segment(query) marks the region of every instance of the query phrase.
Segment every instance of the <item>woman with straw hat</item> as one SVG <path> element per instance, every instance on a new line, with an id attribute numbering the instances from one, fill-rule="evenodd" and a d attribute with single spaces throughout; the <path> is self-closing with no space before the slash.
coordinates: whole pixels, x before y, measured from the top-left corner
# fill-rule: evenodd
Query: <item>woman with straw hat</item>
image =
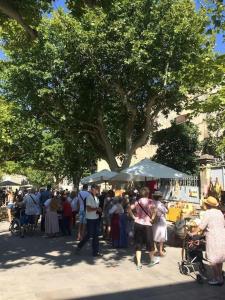
<path id="1" fill-rule="evenodd" d="M 213 279 L 207 283 L 214 285 L 222 285 L 224 282 L 222 268 L 225 261 L 225 220 L 222 212 L 218 209 L 219 203 L 216 198 L 210 196 L 206 199 L 204 199 L 204 204 L 206 211 L 202 221 L 199 226 L 199 229 L 206 232 L 206 252 L 207 258 L 211 265 L 213 273 Z"/>

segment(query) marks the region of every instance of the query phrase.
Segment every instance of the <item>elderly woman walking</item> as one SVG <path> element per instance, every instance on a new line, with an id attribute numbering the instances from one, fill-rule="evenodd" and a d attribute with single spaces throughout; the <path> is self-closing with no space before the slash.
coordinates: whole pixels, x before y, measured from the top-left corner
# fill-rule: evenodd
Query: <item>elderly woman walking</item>
<path id="1" fill-rule="evenodd" d="M 159 247 L 159 255 L 164 257 L 165 253 L 163 250 L 164 243 L 167 239 L 167 228 L 166 215 L 167 211 L 168 211 L 166 207 L 162 202 L 162 193 L 159 191 L 155 191 L 152 195 L 156 208 L 156 213 L 157 215 L 156 220 L 157 220 L 153 225 L 153 237 L 154 241 Z"/>
<path id="2" fill-rule="evenodd" d="M 135 221 L 134 226 L 134 238 L 136 251 L 137 269 L 138 270 L 142 269 L 141 260 L 141 254 L 142 248 L 145 243 L 146 249 L 149 253 L 150 261 L 149 267 L 153 266 L 159 263 L 159 258 L 154 258 L 154 249 L 155 251 L 153 237 L 152 224 L 156 214 L 154 202 L 149 198 L 149 190 L 146 186 L 140 190 L 140 194 L 141 198 L 132 205 L 131 204 L 131 209 L 136 211 Z"/>
<path id="3" fill-rule="evenodd" d="M 206 255 L 209 262 L 210 262 L 213 273 L 213 278 L 208 283 L 211 285 L 222 285 L 224 282 L 222 268 L 225 261 L 225 221 L 224 217 L 222 213 L 218 208 L 220 203 L 214 197 L 210 196 L 206 199 L 204 199 L 204 204 L 206 211 L 203 218 L 202 222 L 196 230 L 196 233 L 199 229 L 206 232 Z"/>

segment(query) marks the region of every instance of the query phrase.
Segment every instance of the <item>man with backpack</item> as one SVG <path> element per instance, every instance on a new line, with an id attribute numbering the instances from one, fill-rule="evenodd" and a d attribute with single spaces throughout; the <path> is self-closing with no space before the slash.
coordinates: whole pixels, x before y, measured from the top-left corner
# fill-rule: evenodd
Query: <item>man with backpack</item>
<path id="1" fill-rule="evenodd" d="M 78 233 L 77 240 L 80 241 L 82 240 L 85 234 L 86 224 L 86 201 L 87 197 L 91 194 L 88 191 L 88 185 L 86 184 L 84 184 L 82 189 L 78 194 L 77 196 L 78 200 L 79 221 Z"/>

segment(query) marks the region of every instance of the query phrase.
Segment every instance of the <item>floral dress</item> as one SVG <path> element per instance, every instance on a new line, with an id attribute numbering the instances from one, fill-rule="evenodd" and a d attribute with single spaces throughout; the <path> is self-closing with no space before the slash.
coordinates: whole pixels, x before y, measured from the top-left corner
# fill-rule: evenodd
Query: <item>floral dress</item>
<path id="1" fill-rule="evenodd" d="M 223 263 L 225 260 L 225 220 L 223 215 L 221 211 L 213 208 L 206 211 L 203 219 L 199 227 L 203 230 L 206 230 L 206 251 L 207 259 L 211 262 L 209 263 L 214 264 Z"/>
<path id="2" fill-rule="evenodd" d="M 154 224 L 153 225 L 153 238 L 155 242 L 165 242 L 167 239 L 167 225 L 166 218 L 165 216 L 168 210 L 167 209 L 164 204 L 159 201 L 153 201 L 155 202 L 156 210 L 157 210 L 158 222 Z"/>

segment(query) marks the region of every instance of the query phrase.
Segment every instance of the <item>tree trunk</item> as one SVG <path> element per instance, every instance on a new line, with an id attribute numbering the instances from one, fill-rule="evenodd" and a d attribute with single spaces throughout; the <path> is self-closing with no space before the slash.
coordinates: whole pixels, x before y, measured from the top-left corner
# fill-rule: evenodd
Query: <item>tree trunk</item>
<path id="1" fill-rule="evenodd" d="M 74 173 L 73 175 L 72 182 L 73 180 L 74 189 L 78 191 L 79 189 L 79 185 L 81 178 L 81 173 L 77 174 L 79 173 Z"/>

